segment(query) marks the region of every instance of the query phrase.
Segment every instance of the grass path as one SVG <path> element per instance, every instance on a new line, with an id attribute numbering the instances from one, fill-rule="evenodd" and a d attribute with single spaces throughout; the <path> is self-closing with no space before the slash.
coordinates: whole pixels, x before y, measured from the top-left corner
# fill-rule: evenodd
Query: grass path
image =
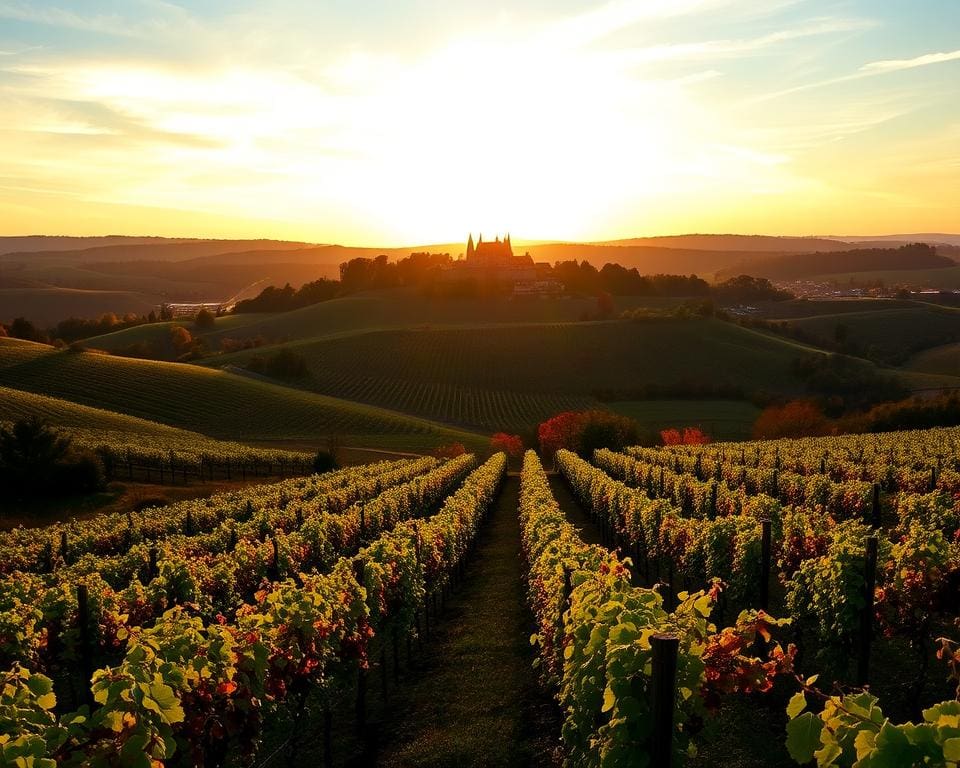
<path id="1" fill-rule="evenodd" d="M 446 612 L 425 645 L 416 677 L 391 700 L 391 709 L 381 726 L 380 747 L 374 763 L 379 766 L 551 766 L 559 727 L 554 703 L 540 690 L 532 665 L 534 655 L 528 641 L 532 620 L 526 606 L 521 574 L 518 510 L 519 478 L 509 475 L 468 567 L 466 578 L 458 592 L 448 600 Z"/>

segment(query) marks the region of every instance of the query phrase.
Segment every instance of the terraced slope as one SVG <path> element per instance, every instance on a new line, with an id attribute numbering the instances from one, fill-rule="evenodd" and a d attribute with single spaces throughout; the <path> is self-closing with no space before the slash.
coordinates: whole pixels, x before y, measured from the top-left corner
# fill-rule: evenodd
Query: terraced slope
<path id="1" fill-rule="evenodd" d="M 246 440 L 317 438 L 333 434 L 343 436 L 349 444 L 376 447 L 425 447 L 456 440 L 475 446 L 484 442 L 476 435 L 446 428 L 438 424 L 381 409 L 275 385 L 196 366 L 119 358 L 101 354 L 58 351 L 46 346 L 9 339 L 0 339 L 0 386 L 53 396 L 198 432 L 219 438 Z"/>

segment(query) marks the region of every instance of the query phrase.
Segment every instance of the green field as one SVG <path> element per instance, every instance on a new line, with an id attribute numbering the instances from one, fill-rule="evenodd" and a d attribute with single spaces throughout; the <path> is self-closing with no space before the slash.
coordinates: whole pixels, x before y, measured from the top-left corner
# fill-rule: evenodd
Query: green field
<path id="1" fill-rule="evenodd" d="M 800 385 L 790 370 L 792 361 L 807 349 L 792 342 L 714 320 L 652 320 L 472 328 L 380 331 L 335 338 L 303 341 L 286 345 L 306 358 L 311 376 L 301 384 L 316 392 L 483 429 L 527 430 L 559 411 L 601 407 L 598 399 L 632 399 L 644 388 L 654 386 L 681 388 L 721 384 L 754 392 L 762 389 L 790 393 L 799 391 Z M 212 358 L 211 365 L 243 365 L 257 350 Z"/>
<path id="2" fill-rule="evenodd" d="M 348 444 L 373 447 L 417 449 L 454 441 L 462 441 L 469 447 L 484 447 L 487 441 L 477 435 L 386 410 L 304 392 L 196 366 L 127 359 L 100 354 L 58 351 L 46 346 L 0 338 L 0 386 L 53 396 L 206 434 L 217 438 L 234 440 L 313 439 L 334 434 L 343 437 Z"/>
<path id="3" fill-rule="evenodd" d="M 749 402 L 724 400 L 647 400 L 614 402 L 606 404 L 610 409 L 635 420 L 647 431 L 654 432 L 669 428 L 699 427 L 715 441 L 745 440 L 750 438 L 753 424 L 761 410 Z"/>

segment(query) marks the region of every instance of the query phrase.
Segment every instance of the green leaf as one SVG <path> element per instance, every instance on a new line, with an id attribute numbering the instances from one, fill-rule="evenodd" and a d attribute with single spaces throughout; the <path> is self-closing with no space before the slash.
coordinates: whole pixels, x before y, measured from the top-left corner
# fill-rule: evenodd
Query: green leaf
<path id="1" fill-rule="evenodd" d="M 901 768 L 905 766 L 915 765 L 922 761 L 922 757 L 909 741 L 901 729 L 885 721 L 876 738 L 876 751 L 871 760 L 871 767 L 876 768 Z"/>
<path id="2" fill-rule="evenodd" d="M 788 718 L 793 719 L 805 710 L 807 705 L 804 692 L 800 691 L 792 696 L 788 704 L 786 711 Z"/>
<path id="3" fill-rule="evenodd" d="M 960 738 L 951 738 L 944 741 L 943 746 L 943 755 L 946 760 L 956 762 L 960 762 Z"/>
<path id="4" fill-rule="evenodd" d="M 812 712 L 806 712 L 789 721 L 786 727 L 787 733 L 787 746 L 789 754 L 797 763 L 804 764 L 809 762 L 813 759 L 815 751 L 820 747 L 820 740 L 823 724 Z"/>

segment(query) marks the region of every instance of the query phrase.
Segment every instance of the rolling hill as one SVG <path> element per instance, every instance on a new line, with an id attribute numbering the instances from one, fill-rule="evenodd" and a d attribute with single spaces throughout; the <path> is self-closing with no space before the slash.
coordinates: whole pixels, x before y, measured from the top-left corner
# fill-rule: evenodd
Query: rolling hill
<path id="1" fill-rule="evenodd" d="M 902 364 L 910 357 L 922 351 L 960 340 L 960 310 L 916 302 L 912 307 L 837 314 L 827 314 L 790 320 L 790 324 L 825 344 L 832 344 L 840 335 L 856 354 L 862 354 L 872 359 L 894 364 Z"/>
<path id="2" fill-rule="evenodd" d="M 375 447 L 428 447 L 459 440 L 469 446 L 485 445 L 485 440 L 474 434 L 450 429 L 436 423 L 377 408 L 279 386 L 196 366 L 127 359 L 98 354 L 58 351 L 48 346 L 0 338 L 0 386 L 56 397 L 197 432 L 218 438 L 245 441 L 313 439 L 335 434 L 344 438 L 348 444 Z"/>
<path id="3" fill-rule="evenodd" d="M 218 318 L 212 331 L 200 333 L 212 351 L 219 350 L 222 339 L 252 339 L 258 336 L 269 342 L 336 336 L 375 330 L 530 323 L 559 323 L 576 322 L 586 313 L 595 313 L 597 306 L 594 298 L 514 299 L 427 298 L 411 288 L 359 293 L 278 314 L 240 314 Z M 169 323 L 133 328 L 90 339 L 89 346 L 114 352 L 142 340 L 164 343 L 169 336 Z M 682 300 L 642 297 L 616 297 L 615 302 L 617 311 L 638 307 L 672 306 Z M 197 332 L 190 321 L 179 323 Z"/>

